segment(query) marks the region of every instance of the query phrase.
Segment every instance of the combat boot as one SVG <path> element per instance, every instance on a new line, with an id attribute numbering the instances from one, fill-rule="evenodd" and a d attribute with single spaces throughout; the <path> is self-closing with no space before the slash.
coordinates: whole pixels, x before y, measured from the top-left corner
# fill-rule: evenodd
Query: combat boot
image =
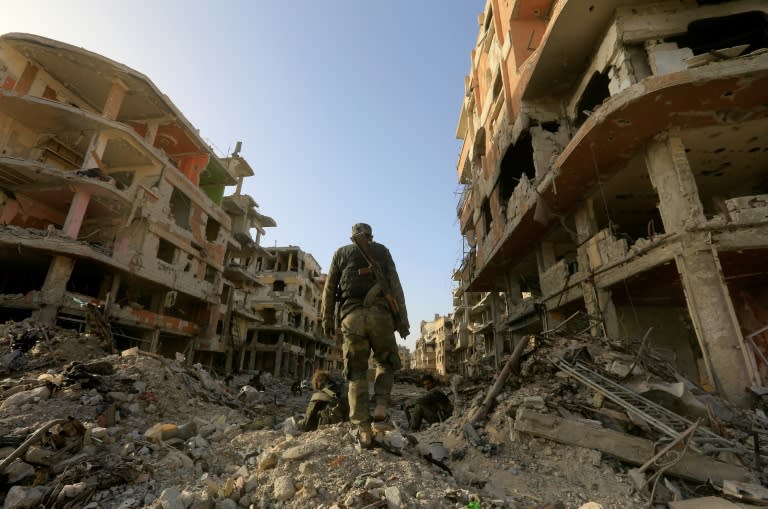
<path id="1" fill-rule="evenodd" d="M 373 446 L 373 433 L 369 424 L 360 424 L 358 428 L 358 434 L 357 438 L 359 444 L 362 449 L 371 449 Z"/>
<path id="2" fill-rule="evenodd" d="M 387 406 L 379 402 L 376 406 L 372 415 L 374 421 L 379 422 L 387 420 L 388 415 L 388 411 Z"/>

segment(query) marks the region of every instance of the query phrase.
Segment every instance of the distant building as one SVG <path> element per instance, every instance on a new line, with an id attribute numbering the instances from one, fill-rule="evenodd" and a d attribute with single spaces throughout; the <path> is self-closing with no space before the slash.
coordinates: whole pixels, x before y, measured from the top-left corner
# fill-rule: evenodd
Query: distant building
<path id="1" fill-rule="evenodd" d="M 403 345 L 398 345 L 398 351 L 399 357 L 402 365 L 402 369 L 411 369 L 411 352 L 407 347 Z"/>
<path id="2" fill-rule="evenodd" d="M 416 349 L 414 355 L 414 368 L 432 371 L 440 374 L 444 374 L 456 372 L 455 337 L 451 317 L 435 314 L 435 319 L 431 321 L 422 321 L 420 325 L 420 336 L 416 343 Z"/>
<path id="3" fill-rule="evenodd" d="M 256 258 L 256 264 L 261 268 L 258 277 L 260 284 L 252 297 L 253 307 L 261 317 L 262 322 L 254 326 L 246 349 L 251 352 L 249 368 L 269 372 L 276 376 L 290 377 L 299 379 L 310 377 L 315 369 L 338 371 L 341 363 L 340 343 L 324 338 L 319 314 L 325 275 L 320 273 L 320 266 L 312 256 L 295 246 L 281 247 L 265 248 L 263 255 Z"/>

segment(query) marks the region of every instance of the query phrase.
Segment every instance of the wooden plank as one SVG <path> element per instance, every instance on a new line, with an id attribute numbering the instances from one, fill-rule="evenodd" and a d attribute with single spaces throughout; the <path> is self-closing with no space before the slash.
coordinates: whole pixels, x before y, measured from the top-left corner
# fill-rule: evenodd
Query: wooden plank
<path id="1" fill-rule="evenodd" d="M 567 420 L 551 414 L 542 414 L 521 407 L 518 411 L 514 427 L 516 431 L 566 444 L 599 450 L 630 464 L 641 465 L 654 455 L 654 444 L 650 440 L 599 427 L 594 424 L 572 420 Z M 667 470 L 668 474 L 690 480 L 705 482 L 709 480 L 718 484 L 726 480 L 748 481 L 749 470 L 740 466 L 722 462 L 701 454 L 688 450 L 678 463 Z"/>

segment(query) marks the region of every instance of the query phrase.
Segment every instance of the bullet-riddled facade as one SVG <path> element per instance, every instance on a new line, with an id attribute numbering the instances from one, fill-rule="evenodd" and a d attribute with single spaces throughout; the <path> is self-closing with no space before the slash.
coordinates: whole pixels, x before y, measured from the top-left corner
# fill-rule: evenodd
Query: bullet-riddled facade
<path id="1" fill-rule="evenodd" d="M 760 329 L 768 323 L 768 297 L 763 260 L 768 246 L 768 171 L 765 142 L 768 89 L 768 7 L 759 1 L 691 2 L 489 0 L 482 15 L 456 132 L 463 144 L 456 169 L 464 190 L 458 205 L 459 224 L 468 249 L 455 277 L 459 286 L 454 298 L 462 312 L 469 308 L 462 295 L 492 291 L 503 293 L 504 320 L 495 318 L 490 327 L 497 356 L 510 348 L 504 342 L 532 311 L 525 298 L 532 299 L 545 328 L 580 310 L 597 321 L 592 333 L 616 338 L 649 336 L 652 346 L 667 351 L 680 372 L 738 402 L 751 385 L 764 385 L 766 336 Z"/>

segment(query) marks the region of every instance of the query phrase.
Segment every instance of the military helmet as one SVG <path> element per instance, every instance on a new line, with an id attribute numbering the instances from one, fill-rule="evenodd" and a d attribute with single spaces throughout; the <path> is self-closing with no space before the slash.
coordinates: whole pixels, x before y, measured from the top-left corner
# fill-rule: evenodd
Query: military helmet
<path id="1" fill-rule="evenodd" d="M 372 230 L 371 226 L 365 223 L 356 223 L 352 228 L 352 236 L 363 233 L 368 235 L 372 235 Z"/>

